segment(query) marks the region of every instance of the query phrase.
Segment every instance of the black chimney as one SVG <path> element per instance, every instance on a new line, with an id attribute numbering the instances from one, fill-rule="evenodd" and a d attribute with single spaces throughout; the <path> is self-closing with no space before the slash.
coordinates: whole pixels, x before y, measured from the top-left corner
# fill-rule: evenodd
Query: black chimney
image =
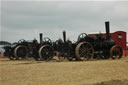
<path id="1" fill-rule="evenodd" d="M 43 40 L 42 36 L 43 38 L 43 34 L 41 32 L 39 36 L 40 36 L 40 42 L 41 44 Z"/>
<path id="2" fill-rule="evenodd" d="M 66 31 L 63 31 L 63 40 L 65 44 L 66 41 Z"/>
<path id="3" fill-rule="evenodd" d="M 110 32 L 109 25 L 109 21 L 108 21 L 106 22 L 105 22 L 106 34 L 106 40 L 109 40 L 110 38 Z"/>

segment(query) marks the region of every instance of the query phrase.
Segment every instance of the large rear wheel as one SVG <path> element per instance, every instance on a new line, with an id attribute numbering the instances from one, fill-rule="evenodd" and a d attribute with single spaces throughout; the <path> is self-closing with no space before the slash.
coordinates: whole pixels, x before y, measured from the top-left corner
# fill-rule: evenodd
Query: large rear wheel
<path id="1" fill-rule="evenodd" d="M 14 57 L 17 59 L 23 59 L 27 57 L 28 53 L 27 48 L 25 46 L 21 45 L 17 46 L 14 50 Z"/>
<path id="2" fill-rule="evenodd" d="M 54 52 L 53 48 L 49 45 L 44 45 L 42 46 L 41 46 L 38 52 L 39 54 L 40 59 L 43 60 L 51 60 L 53 58 Z"/>
<path id="3" fill-rule="evenodd" d="M 87 60 L 91 60 L 89 59 L 93 58 L 94 54 L 94 49 L 90 43 L 86 42 L 83 42 L 79 43 L 76 47 L 75 51 L 76 57 L 78 60 L 83 60 L 81 61 Z"/>

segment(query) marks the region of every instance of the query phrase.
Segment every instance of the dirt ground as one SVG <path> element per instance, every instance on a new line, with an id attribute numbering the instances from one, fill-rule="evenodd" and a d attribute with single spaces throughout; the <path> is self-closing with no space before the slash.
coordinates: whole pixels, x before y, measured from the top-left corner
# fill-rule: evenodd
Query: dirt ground
<path id="1" fill-rule="evenodd" d="M 12 61 L 7 58 L 1 58 L 0 61 L 0 85 L 128 85 L 128 56 L 127 58 L 123 58 L 118 60 L 111 60 L 113 59 L 105 60 L 101 60 L 83 61 L 74 61 L 70 62 L 68 61 L 58 62 L 52 61 L 48 62 L 42 61 L 36 61 L 32 59 L 17 61 Z"/>

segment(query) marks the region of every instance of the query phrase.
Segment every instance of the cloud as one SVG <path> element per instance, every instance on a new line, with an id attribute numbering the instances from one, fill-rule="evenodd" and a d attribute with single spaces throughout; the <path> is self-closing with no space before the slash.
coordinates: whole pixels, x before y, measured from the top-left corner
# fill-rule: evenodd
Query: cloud
<path id="1" fill-rule="evenodd" d="M 1 12 L 1 16 L 2 36 L 2 40 L 6 40 L 11 42 L 18 41 L 18 40 L 23 38 L 28 40 L 29 39 L 37 38 L 38 40 L 38 33 L 42 32 L 43 34 L 44 32 L 44 36 L 50 37 L 51 39 L 55 40 L 62 37 L 62 31 L 65 30 L 67 31 L 67 35 L 71 40 L 76 41 L 79 34 L 83 32 L 89 33 L 96 32 L 105 32 L 105 28 L 104 23 L 106 20 L 111 22 L 111 32 L 117 31 L 120 30 L 128 32 L 128 23 L 127 25 L 128 19 L 128 10 L 127 12 L 128 6 L 128 2 L 126 1 L 121 2 L 121 1 L 116 2 L 112 1 L 107 2 L 97 1 L 92 2 L 88 1 L 84 2 L 83 1 L 75 2 L 58 2 L 32 1 L 2 1 Z"/>

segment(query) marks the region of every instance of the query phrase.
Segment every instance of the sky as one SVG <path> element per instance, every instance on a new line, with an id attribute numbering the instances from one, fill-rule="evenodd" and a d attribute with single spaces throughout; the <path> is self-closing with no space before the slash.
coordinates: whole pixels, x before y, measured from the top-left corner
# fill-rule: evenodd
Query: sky
<path id="1" fill-rule="evenodd" d="M 58 39 L 58 38 L 62 38 L 62 31 L 65 30 L 67 34 L 67 38 L 73 41 L 77 40 L 79 34 L 84 32 L 88 34 L 91 33 L 100 33 L 98 32 L 104 33 L 105 31 L 105 21 L 110 21 L 110 32 L 120 31 L 124 31 L 128 32 L 128 1 L 45 1 L 37 0 L 39 1 L 26 0 L 28 1 L 15 0 L 11 1 L 11 0 L 0 1 L 1 7 L 0 6 L 1 10 L 0 16 L 1 14 L 0 31 L 0 39 L 3 41 L 7 41 L 12 42 L 10 43 L 16 42 L 21 39 L 29 40 L 33 40 L 35 37 L 38 41 L 39 39 L 39 33 L 43 33 L 43 37 L 48 37 L 52 40 L 54 41 Z M 128 40 L 128 35 L 127 38 Z"/>

